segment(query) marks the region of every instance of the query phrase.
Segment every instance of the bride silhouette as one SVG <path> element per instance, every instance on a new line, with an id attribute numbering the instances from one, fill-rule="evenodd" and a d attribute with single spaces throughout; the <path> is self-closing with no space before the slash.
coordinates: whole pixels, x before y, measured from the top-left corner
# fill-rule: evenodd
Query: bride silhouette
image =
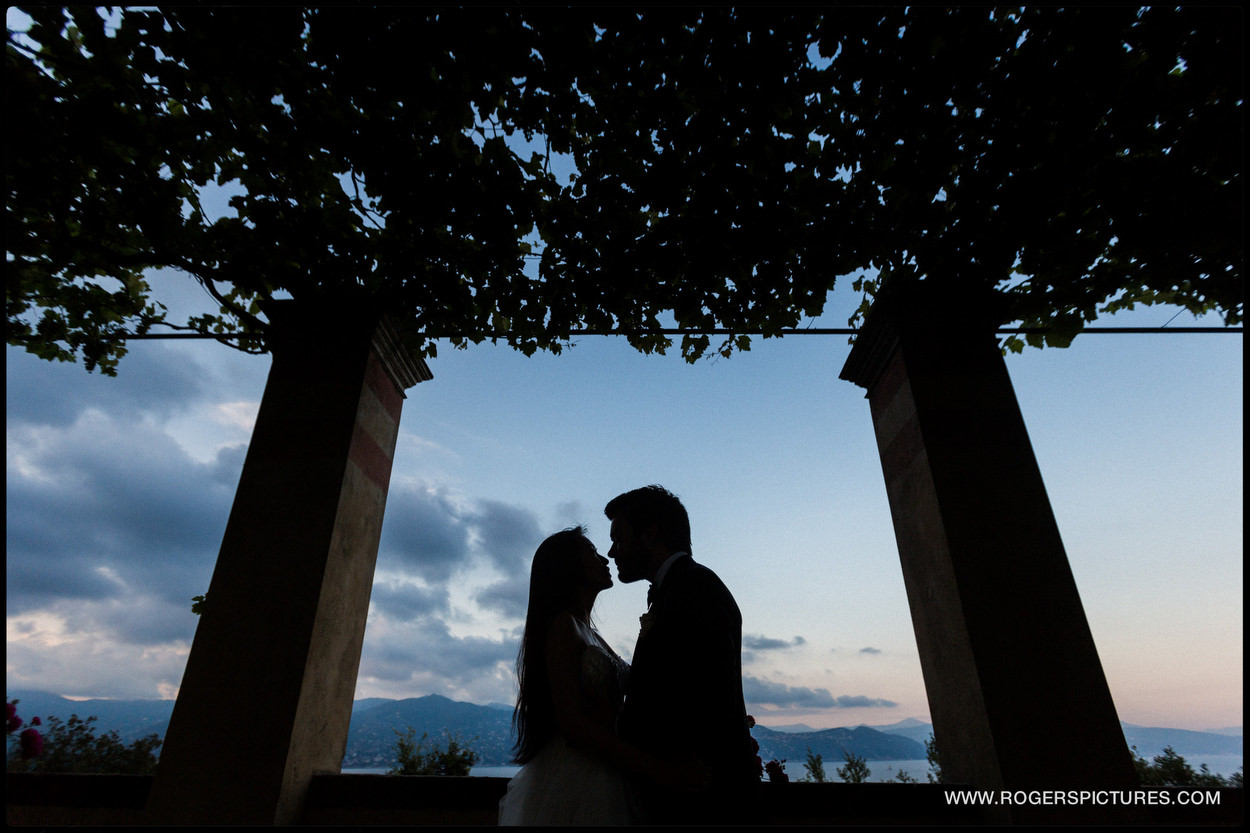
<path id="1" fill-rule="evenodd" d="M 621 825 L 640 821 L 631 785 L 631 775 L 672 788 L 691 790 L 706 786 L 710 771 L 692 758 L 667 761 L 622 741 L 614 732 L 630 668 L 593 627 L 590 614 L 597 595 L 613 585 L 609 564 L 579 526 L 552 535 L 537 548 L 532 565 L 526 625 L 517 661 L 519 693 L 513 719 L 516 736 L 513 761 L 524 766 L 510 782 L 499 808 L 499 825 Z"/>

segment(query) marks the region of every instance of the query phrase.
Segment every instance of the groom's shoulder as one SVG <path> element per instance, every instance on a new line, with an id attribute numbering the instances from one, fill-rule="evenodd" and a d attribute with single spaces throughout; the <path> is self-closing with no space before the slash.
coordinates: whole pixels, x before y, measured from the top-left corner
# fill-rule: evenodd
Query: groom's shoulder
<path id="1" fill-rule="evenodd" d="M 685 581 L 693 588 L 697 588 L 700 592 L 709 593 L 726 598 L 729 602 L 733 602 L 733 596 L 729 589 L 716 573 L 710 568 L 689 558 L 686 569 L 682 573 Z"/>

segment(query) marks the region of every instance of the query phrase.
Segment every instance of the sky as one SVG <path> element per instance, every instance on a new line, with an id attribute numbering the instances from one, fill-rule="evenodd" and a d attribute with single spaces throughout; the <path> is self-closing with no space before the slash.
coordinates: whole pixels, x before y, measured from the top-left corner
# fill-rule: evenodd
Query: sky
<path id="1" fill-rule="evenodd" d="M 678 354 L 643 356 L 618 337 L 584 337 L 561 355 L 528 356 L 489 342 L 458 351 L 442 341 L 429 380 L 407 391 L 355 696 L 401 698 L 437 694 L 477 703 L 511 703 L 530 558 L 545 535 L 583 523 L 603 554 L 610 544 L 603 506 L 619 492 L 657 482 L 680 496 L 691 514 L 694 556 L 719 574 L 736 597 L 744 618 L 744 681 L 749 708 L 762 725 L 877 726 L 929 714 L 865 391 L 837 378 L 850 349 L 845 335 L 755 339 L 749 352 L 685 363 Z M 6 686 L 84 698 L 170 698 L 176 695 L 197 620 L 190 600 L 207 589 L 270 362 L 209 341 L 133 341 L 115 379 L 6 348 Z M 1243 724 L 1243 335 L 1085 335 L 1066 349 L 1031 349 L 1005 357 L 1119 716 L 1134 724 L 1202 729 Z M 594 615 L 605 638 L 628 659 L 645 605 L 645 584 L 617 585 L 600 595 Z M 165 271 L 150 278 L 173 321 L 208 309 L 208 297 L 186 276 Z M 1101 326 L 1219 325 L 1157 306 L 1098 321 Z M 859 298 L 844 278 L 813 327 L 844 327 Z"/>
<path id="2" fill-rule="evenodd" d="M 656 482 L 680 495 L 691 514 L 694 556 L 720 574 L 744 613 L 743 673 L 749 708 L 764 725 L 854 726 L 929 716 L 865 391 L 837 378 L 849 351 L 846 336 L 796 336 L 754 342 L 751 351 L 687 364 L 678 354 L 643 356 L 618 337 L 583 337 L 561 355 L 524 356 L 502 344 L 440 349 L 429 362 L 434 378 L 407 391 L 355 696 L 400 698 L 437 694 L 476 703 L 511 703 L 530 559 L 543 536 L 583 523 L 602 553 L 609 547 L 605 502 L 624 490 Z M 112 379 L 6 347 L 6 686 L 84 698 L 169 698 L 176 695 L 195 625 L 190 599 L 206 590 L 269 367 L 269 357 L 244 355 L 211 341 L 135 341 Z M 1119 715 L 1132 724 L 1200 729 L 1242 725 L 1243 336 L 1239 335 L 1084 335 L 1066 349 L 1030 349 L 1006 359 Z M 628 659 L 645 603 L 645 583 L 617 585 L 600 595 L 594 614 L 603 635 Z M 207 298 L 190 279 L 172 272 L 153 276 L 156 292 L 176 315 L 202 308 Z M 842 327 L 858 299 L 847 284 L 836 288 L 818 327 Z M 1177 311 L 1154 307 L 1099 321 L 1100 325 L 1162 326 Z M 1211 325 L 1184 314 L 1168 326 Z"/>

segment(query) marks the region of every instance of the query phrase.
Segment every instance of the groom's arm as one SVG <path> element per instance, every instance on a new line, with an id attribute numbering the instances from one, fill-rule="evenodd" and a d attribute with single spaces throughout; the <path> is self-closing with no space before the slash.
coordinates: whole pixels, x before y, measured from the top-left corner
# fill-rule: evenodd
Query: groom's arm
<path id="1" fill-rule="evenodd" d="M 715 575 L 708 571 L 691 583 L 689 598 L 683 608 L 683 652 L 688 658 L 683 670 L 685 697 L 684 720 L 687 724 L 689 742 L 697 748 L 692 751 L 724 778 L 732 780 L 750 770 L 749 732 L 746 727 L 741 674 L 741 616 L 733 597 Z"/>

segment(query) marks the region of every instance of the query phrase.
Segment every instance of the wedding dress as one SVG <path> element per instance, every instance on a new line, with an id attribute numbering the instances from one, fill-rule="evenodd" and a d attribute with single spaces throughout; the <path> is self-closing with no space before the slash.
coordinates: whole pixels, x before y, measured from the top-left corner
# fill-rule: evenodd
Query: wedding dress
<path id="1" fill-rule="evenodd" d="M 510 780 L 505 796 L 500 800 L 499 825 L 626 825 L 634 818 L 630 788 L 623 773 L 593 755 L 571 746 L 558 734 Z M 580 666 L 581 695 L 597 706 L 608 706 L 612 715 L 619 711 L 629 666 L 619 658 L 593 629 L 577 621 L 577 632 L 583 643 Z"/>

